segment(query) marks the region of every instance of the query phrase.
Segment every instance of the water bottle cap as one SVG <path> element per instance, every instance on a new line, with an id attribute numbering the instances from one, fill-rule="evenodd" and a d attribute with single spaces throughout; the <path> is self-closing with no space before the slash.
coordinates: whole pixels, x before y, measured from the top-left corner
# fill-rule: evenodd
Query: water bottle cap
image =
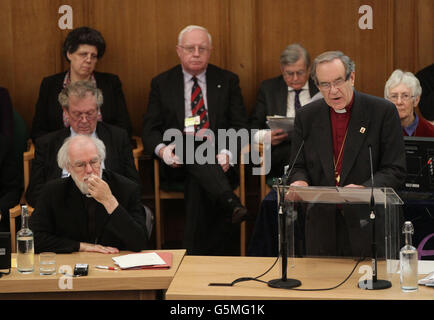
<path id="1" fill-rule="evenodd" d="M 407 233 L 414 234 L 414 229 L 411 221 L 406 221 L 404 224 L 402 233 Z"/>

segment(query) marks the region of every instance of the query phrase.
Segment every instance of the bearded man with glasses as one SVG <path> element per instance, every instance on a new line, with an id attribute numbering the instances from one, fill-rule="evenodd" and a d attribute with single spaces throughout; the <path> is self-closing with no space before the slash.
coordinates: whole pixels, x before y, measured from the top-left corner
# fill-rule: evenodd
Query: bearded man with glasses
<path id="1" fill-rule="evenodd" d="M 104 144 L 101 140 L 91 136 L 78 134 L 65 140 L 58 152 L 57 159 L 59 167 L 70 172 L 70 177 L 63 179 L 59 178 L 48 182 L 45 186 L 30 221 L 30 227 L 35 236 L 35 252 L 51 251 L 59 253 L 66 253 L 80 251 L 113 254 L 123 250 L 139 251 L 147 247 L 147 230 L 145 224 L 145 214 L 140 199 L 140 189 L 138 185 L 126 178 L 109 170 L 102 170 L 102 164 L 105 160 L 106 152 Z"/>

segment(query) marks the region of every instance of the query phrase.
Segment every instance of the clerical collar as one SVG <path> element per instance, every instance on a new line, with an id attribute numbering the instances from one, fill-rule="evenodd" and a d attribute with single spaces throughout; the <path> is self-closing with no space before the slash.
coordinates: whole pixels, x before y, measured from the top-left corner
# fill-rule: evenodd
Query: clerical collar
<path id="1" fill-rule="evenodd" d="M 355 95 L 353 91 L 353 95 L 352 98 L 350 102 L 347 106 L 342 109 L 334 109 L 332 108 L 334 112 L 339 114 L 343 114 L 347 112 L 351 112 L 351 110 L 353 106 Z"/>

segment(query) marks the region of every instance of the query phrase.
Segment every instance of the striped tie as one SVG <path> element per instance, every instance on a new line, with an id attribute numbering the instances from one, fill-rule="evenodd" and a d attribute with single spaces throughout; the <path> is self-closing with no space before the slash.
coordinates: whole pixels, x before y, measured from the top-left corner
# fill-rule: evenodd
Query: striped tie
<path id="1" fill-rule="evenodd" d="M 197 78 L 195 76 L 191 79 L 195 82 L 192 88 L 191 101 L 191 105 L 192 115 L 195 116 L 200 116 L 200 123 L 197 125 L 195 125 L 195 130 L 196 132 L 202 129 L 206 129 L 209 128 L 209 123 L 207 113 L 207 111 L 204 104 L 204 100 L 201 88 L 198 84 Z"/>

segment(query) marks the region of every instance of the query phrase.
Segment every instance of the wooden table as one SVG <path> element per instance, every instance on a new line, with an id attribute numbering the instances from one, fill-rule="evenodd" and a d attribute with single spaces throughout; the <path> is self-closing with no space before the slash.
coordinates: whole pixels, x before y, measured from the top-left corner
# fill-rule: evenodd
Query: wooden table
<path id="1" fill-rule="evenodd" d="M 35 271 L 31 274 L 21 274 L 13 267 L 10 275 L 4 276 L 0 279 L 0 299 L 126 299 L 155 299 L 158 290 L 164 290 L 168 288 L 185 254 L 185 250 L 160 250 L 159 252 L 173 252 L 172 268 L 162 270 L 106 270 L 96 269 L 94 265 L 114 266 L 111 257 L 129 253 L 125 251 L 115 255 L 107 255 L 99 253 L 88 253 L 80 252 L 68 254 L 56 254 L 57 272 L 62 265 L 70 266 L 72 271 L 76 263 L 89 263 L 89 271 L 88 276 L 80 277 L 70 277 L 63 275 L 58 272 L 54 275 L 46 276 L 39 275 L 39 262 L 38 255 L 35 255 Z M 72 288 L 67 287 L 72 283 Z"/>
<path id="2" fill-rule="evenodd" d="M 392 299 L 434 299 L 434 288 L 419 286 L 418 292 L 404 293 L 400 289 L 398 273 L 392 276 L 392 288 L 384 290 L 362 290 L 357 287 L 359 280 L 366 272 L 358 273 L 361 266 L 370 264 L 370 261 L 364 261 L 358 266 L 348 281 L 338 288 L 327 291 L 300 291 L 270 288 L 267 284 L 254 281 L 240 282 L 231 287 L 208 286 L 209 282 L 230 283 L 234 280 L 241 277 L 257 277 L 266 271 L 274 262 L 276 258 L 252 257 L 216 257 L 186 256 L 168 289 L 166 293 L 166 299 L 170 300 L 231 299 L 243 300 L 258 299 L 262 300 L 269 299 L 377 299 L 387 300 Z M 351 259 L 305 258 L 296 258 L 295 265 L 288 274 L 288 278 L 295 278 L 302 282 L 301 288 L 330 288 L 345 280 L 357 262 Z M 280 267 L 277 263 L 274 268 L 261 279 L 266 281 L 280 277 Z"/>

